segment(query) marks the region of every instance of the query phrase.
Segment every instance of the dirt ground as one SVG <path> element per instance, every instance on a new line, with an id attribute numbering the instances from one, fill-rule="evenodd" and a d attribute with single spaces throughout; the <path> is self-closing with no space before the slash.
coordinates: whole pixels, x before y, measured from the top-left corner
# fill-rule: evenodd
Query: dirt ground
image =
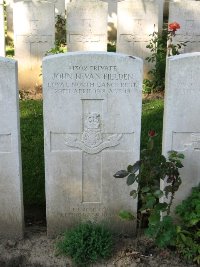
<path id="1" fill-rule="evenodd" d="M 69 258 L 56 255 L 55 246 L 56 240 L 48 239 L 46 235 L 46 226 L 35 226 L 26 227 L 25 238 L 17 242 L 9 240 L 0 241 L 0 267 L 68 267 L 73 266 Z M 134 267 L 147 267 L 145 266 L 154 267 L 193 267 L 196 265 L 188 264 L 181 260 L 178 254 L 170 250 L 162 250 L 155 247 L 152 242 L 143 236 L 144 237 L 137 238 L 119 237 L 115 239 L 115 246 L 112 257 L 106 261 L 91 266 L 94 267 L 123 267 L 127 266 Z"/>

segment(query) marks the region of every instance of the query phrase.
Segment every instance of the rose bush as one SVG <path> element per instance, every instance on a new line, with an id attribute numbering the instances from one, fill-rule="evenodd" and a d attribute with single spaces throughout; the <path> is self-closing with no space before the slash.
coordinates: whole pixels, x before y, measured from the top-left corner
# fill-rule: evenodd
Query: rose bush
<path id="1" fill-rule="evenodd" d="M 148 74 L 150 78 L 144 80 L 144 85 L 143 89 L 145 93 L 150 93 L 156 91 L 163 91 L 165 87 L 165 78 L 166 60 L 166 56 L 169 56 L 176 55 L 180 54 L 180 50 L 185 46 L 187 42 L 179 42 L 175 44 L 174 42 L 174 38 L 176 35 L 177 30 L 181 28 L 180 24 L 177 22 L 173 22 L 168 25 L 164 26 L 161 36 L 159 32 L 152 32 L 154 33 L 150 35 L 151 37 L 149 44 L 146 47 L 151 50 L 152 55 L 148 57 L 145 59 L 149 62 L 155 63 L 154 64 L 154 68 L 150 70 Z"/>

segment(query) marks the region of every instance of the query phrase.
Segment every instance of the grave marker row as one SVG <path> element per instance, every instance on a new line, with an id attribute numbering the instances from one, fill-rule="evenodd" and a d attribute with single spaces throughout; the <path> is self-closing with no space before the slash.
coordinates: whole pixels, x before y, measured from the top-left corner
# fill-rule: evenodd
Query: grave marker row
<path id="1" fill-rule="evenodd" d="M 55 6 L 55 2 L 38 1 L 16 1 L 14 4 L 14 31 L 15 57 L 19 63 L 19 72 L 20 90 L 30 91 L 41 84 L 41 61 L 46 52 L 54 46 L 54 33 L 55 16 L 54 12 Z M 135 0 L 134 2 L 128 1 L 122 1 L 119 5 L 119 9 L 118 13 L 119 17 L 118 25 L 119 33 L 117 50 L 134 56 L 138 56 L 144 59 L 150 54 L 146 46 L 149 40 L 149 34 L 161 28 L 162 20 L 162 8 L 161 0 L 155 0 L 150 2 L 141 0 Z M 74 0 L 67 3 L 67 48 L 69 52 L 78 51 L 107 51 L 107 28 L 108 4 L 99 0 L 78 1 Z M 128 19 L 129 23 L 124 24 Z"/>
<path id="2" fill-rule="evenodd" d="M 134 57 L 116 53 L 94 52 L 86 53 L 76 52 L 45 57 L 43 62 L 44 94 L 44 123 L 46 194 L 48 235 L 53 236 L 81 221 L 89 220 L 97 222 L 104 222 L 118 232 L 125 232 L 134 233 L 136 226 L 136 222 L 122 222 L 118 216 L 118 212 L 125 209 L 137 213 L 137 201 L 129 197 L 130 187 L 126 186 L 123 179 L 114 179 L 113 175 L 117 170 L 135 162 L 139 159 L 140 147 L 141 112 L 142 94 L 142 60 Z M 199 86 L 200 68 L 200 53 L 192 53 L 168 58 L 167 68 L 163 141 L 163 154 L 166 155 L 168 151 L 173 149 L 185 153 L 184 167 L 181 171 L 182 184 L 174 200 L 174 206 L 188 195 L 192 186 L 198 185 L 200 178 L 199 163 L 200 137 L 199 112 L 200 90 Z M 23 236 L 23 216 L 19 122 L 18 90 L 17 83 L 17 61 L 1 57 L 0 62 L 0 203 L 0 238 L 19 238 Z M 138 189 L 134 184 L 131 189 Z"/>
<path id="3" fill-rule="evenodd" d="M 27 91 L 35 90 L 36 87 L 41 84 L 41 64 L 42 58 L 48 50 L 54 47 L 55 37 L 55 31 L 54 27 L 55 23 L 55 7 L 57 14 L 63 14 L 64 1 L 33 1 L 30 0 L 26 1 L 14 1 L 14 33 L 15 57 L 19 63 L 19 73 L 20 89 Z M 163 19 L 163 12 L 164 0 L 126 0 L 124 1 L 118 1 L 118 23 L 117 52 L 121 52 L 127 54 L 139 57 L 143 59 L 151 55 L 150 49 L 145 48 L 151 38 L 149 35 L 156 31 L 160 32 L 162 27 Z M 107 26 L 108 4 L 99 0 L 94 0 L 80 1 L 74 0 L 72 1 L 66 0 L 67 12 L 67 33 L 68 51 L 107 51 Z M 183 48 L 183 52 L 189 52 L 200 51 L 200 38 L 199 25 L 200 1 L 184 0 L 182 1 L 170 1 L 170 8 L 169 21 L 177 21 L 181 24 L 181 28 L 176 34 L 174 39 L 175 43 L 184 41 L 188 41 L 187 46 Z M 153 68 L 153 63 L 149 63 L 145 61 L 144 68 L 145 78 L 149 70 Z M 0 22 L 0 37 L 5 40 L 1 21 L 3 7 L 1 3 Z M 0 55 L 4 56 L 5 46 L 1 41 Z M 12 0 L 8 0 L 7 3 L 7 9 L 13 5 Z"/>

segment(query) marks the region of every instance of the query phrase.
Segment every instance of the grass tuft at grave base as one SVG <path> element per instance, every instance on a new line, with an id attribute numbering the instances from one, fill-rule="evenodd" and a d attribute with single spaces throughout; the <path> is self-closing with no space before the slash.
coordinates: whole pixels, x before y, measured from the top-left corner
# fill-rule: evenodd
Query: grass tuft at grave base
<path id="1" fill-rule="evenodd" d="M 44 207 L 45 205 L 45 191 L 44 158 L 44 150 L 43 127 L 43 121 L 42 100 L 25 100 L 20 102 L 21 124 L 21 133 L 22 155 L 22 163 L 23 181 L 24 203 L 25 207 L 29 207 L 33 206 Z M 163 99 L 158 99 L 156 100 L 143 100 L 142 124 L 141 139 L 141 149 L 145 148 L 147 142 L 148 134 L 149 130 L 153 129 L 159 134 L 155 139 L 155 145 L 157 153 L 161 153 L 162 130 L 163 114 Z"/>

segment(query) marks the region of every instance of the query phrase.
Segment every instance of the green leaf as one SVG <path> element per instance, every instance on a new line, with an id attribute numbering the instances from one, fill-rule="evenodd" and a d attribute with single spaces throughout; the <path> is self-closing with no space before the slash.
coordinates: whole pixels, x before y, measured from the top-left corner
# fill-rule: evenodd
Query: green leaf
<path id="1" fill-rule="evenodd" d="M 177 155 L 178 158 L 183 159 L 185 158 L 184 155 L 185 154 L 179 153 Z"/>
<path id="2" fill-rule="evenodd" d="M 169 185 L 164 188 L 166 198 L 167 197 L 169 196 L 167 195 L 173 191 L 172 185 Z"/>
<path id="3" fill-rule="evenodd" d="M 135 190 L 133 190 L 130 192 L 130 196 L 134 197 L 133 198 L 133 199 L 137 198 L 138 194 L 139 193 Z"/>
<path id="4" fill-rule="evenodd" d="M 163 196 L 163 191 L 162 191 L 158 189 L 159 190 L 157 190 L 153 193 L 154 195 L 155 196 L 159 198 Z"/>
<path id="5" fill-rule="evenodd" d="M 142 188 L 141 191 L 142 193 L 146 193 L 150 191 L 150 187 L 146 186 Z"/>
<path id="6" fill-rule="evenodd" d="M 183 242 L 185 243 L 186 241 L 186 236 L 182 233 L 180 233 L 180 237 Z"/>
<path id="7" fill-rule="evenodd" d="M 168 206 L 169 205 L 165 202 L 163 203 L 158 203 L 155 207 L 156 210 L 162 211 L 166 211 L 166 210 Z"/>
<path id="8" fill-rule="evenodd" d="M 183 168 L 184 167 L 180 160 L 177 160 L 176 162 L 176 166 L 179 168 Z"/>
<path id="9" fill-rule="evenodd" d="M 113 175 L 115 178 L 122 178 L 126 177 L 129 173 L 129 172 L 125 170 L 121 170 L 117 172 Z"/>
<path id="10" fill-rule="evenodd" d="M 132 173 L 128 176 L 127 181 L 127 185 L 131 185 L 135 182 L 136 178 L 135 174 L 133 173 Z"/>
<path id="11" fill-rule="evenodd" d="M 133 166 L 132 173 L 133 173 L 137 172 L 140 168 L 141 164 L 141 161 L 139 161 L 135 162 L 135 164 Z"/>
<path id="12" fill-rule="evenodd" d="M 128 165 L 127 170 L 130 174 L 133 170 L 133 165 Z"/>
<path id="13" fill-rule="evenodd" d="M 152 196 L 148 198 L 145 206 L 150 209 L 153 208 L 153 207 L 156 202 L 156 198 Z"/>
<path id="14" fill-rule="evenodd" d="M 128 220 L 133 220 L 136 218 L 134 216 L 131 212 L 123 210 L 119 212 L 119 216 L 121 219 Z"/>
<path id="15" fill-rule="evenodd" d="M 160 223 L 160 213 L 158 212 L 151 214 L 149 218 L 149 223 L 152 225 L 156 225 L 159 221 Z"/>

